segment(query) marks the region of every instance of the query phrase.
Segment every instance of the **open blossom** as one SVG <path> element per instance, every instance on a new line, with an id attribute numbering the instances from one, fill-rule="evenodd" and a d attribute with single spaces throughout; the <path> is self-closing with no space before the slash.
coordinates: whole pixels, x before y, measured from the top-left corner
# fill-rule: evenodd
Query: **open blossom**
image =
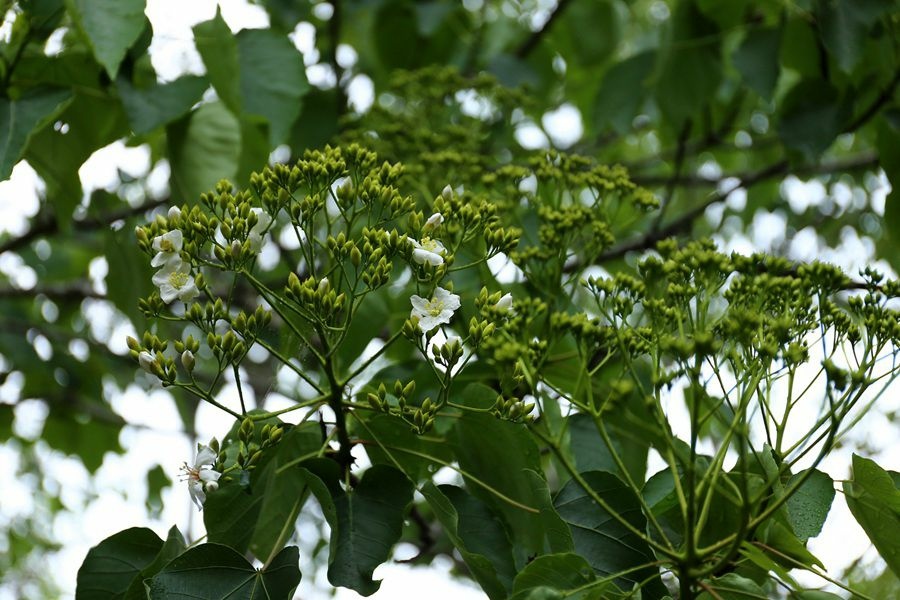
<path id="1" fill-rule="evenodd" d="M 511 311 L 513 304 L 513 299 L 511 293 L 505 293 L 494 306 L 494 308 L 505 313 Z"/>
<path id="2" fill-rule="evenodd" d="M 222 474 L 212 468 L 218 456 L 209 446 L 200 445 L 195 459 L 192 466 L 185 462 L 182 467 L 183 479 L 188 482 L 190 497 L 201 511 L 206 498 L 206 492 L 212 492 L 218 489 L 218 481 Z"/>
<path id="3" fill-rule="evenodd" d="M 173 229 L 165 234 L 155 237 L 152 242 L 152 248 L 157 251 L 151 262 L 151 266 L 156 267 L 181 262 L 180 253 L 183 246 L 183 233 L 178 229 Z"/>
<path id="4" fill-rule="evenodd" d="M 257 222 L 250 230 L 247 238 L 250 244 L 250 247 L 253 252 L 259 252 L 263 244 L 263 236 L 267 230 L 272 221 L 272 217 L 260 208 L 253 208 L 252 211 L 257 217 Z"/>
<path id="5" fill-rule="evenodd" d="M 419 264 L 428 264 L 432 266 L 438 266 L 444 263 L 444 254 L 447 250 L 440 241 L 424 236 L 420 242 L 409 238 L 409 243 L 413 246 L 412 259 Z"/>
<path id="6" fill-rule="evenodd" d="M 454 313 L 460 306 L 460 299 L 458 295 L 453 294 L 445 289 L 438 287 L 433 297 L 427 300 L 417 295 L 411 296 L 412 309 L 411 316 L 418 318 L 419 327 L 423 332 L 427 332 L 442 324 L 449 323 Z"/>
<path id="7" fill-rule="evenodd" d="M 160 297 L 167 305 L 177 298 L 186 303 L 199 295 L 199 290 L 196 285 L 195 279 L 191 274 L 191 265 L 180 261 L 176 262 L 169 262 L 152 277 L 153 283 L 160 288 Z"/>

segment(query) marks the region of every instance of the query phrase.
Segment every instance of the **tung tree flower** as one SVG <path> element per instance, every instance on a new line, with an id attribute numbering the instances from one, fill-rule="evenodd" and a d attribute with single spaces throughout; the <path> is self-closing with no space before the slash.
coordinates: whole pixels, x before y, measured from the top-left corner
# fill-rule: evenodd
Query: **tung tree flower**
<path id="1" fill-rule="evenodd" d="M 212 468 L 217 458 L 217 454 L 209 446 L 199 445 L 197 455 L 192 466 L 185 462 L 182 467 L 184 481 L 188 483 L 190 496 L 201 511 L 206 498 L 206 492 L 215 492 L 218 488 L 218 480 L 222 474 Z"/>
<path id="2" fill-rule="evenodd" d="M 423 227 L 423 231 L 432 231 L 438 228 L 444 221 L 444 217 L 439 213 L 433 213 L 427 220 Z"/>
<path id="3" fill-rule="evenodd" d="M 190 264 L 178 260 L 177 262 L 169 262 L 152 277 L 153 283 L 160 288 L 160 298 L 167 304 L 177 298 L 186 303 L 200 294 L 194 278 L 191 274 Z"/>
<path id="4" fill-rule="evenodd" d="M 505 313 L 509 312 L 512 308 L 513 304 L 513 299 L 511 293 L 505 293 L 493 307 L 498 310 Z"/>
<path id="5" fill-rule="evenodd" d="M 252 251 L 256 253 L 261 250 L 263 243 L 263 236 L 267 230 L 272 221 L 272 217 L 260 208 L 254 208 L 250 210 L 257 216 L 257 222 L 251 229 L 248 235 L 248 240 Z"/>
<path id="6" fill-rule="evenodd" d="M 424 236 L 420 242 L 409 238 L 409 243 L 413 246 L 412 259 L 419 264 L 428 264 L 432 266 L 438 266 L 444 263 L 444 254 L 447 250 L 440 241 Z"/>
<path id="7" fill-rule="evenodd" d="M 427 332 L 442 324 L 449 323 L 454 313 L 460 306 L 460 297 L 438 286 L 433 297 L 427 300 L 417 295 L 411 296 L 412 309 L 411 316 L 418 318 L 418 325 L 423 332 Z"/>
<path id="8" fill-rule="evenodd" d="M 151 262 L 151 266 L 157 267 L 181 262 L 180 253 L 183 246 L 183 233 L 178 229 L 173 229 L 165 234 L 155 237 L 152 242 L 152 248 L 157 251 Z"/>

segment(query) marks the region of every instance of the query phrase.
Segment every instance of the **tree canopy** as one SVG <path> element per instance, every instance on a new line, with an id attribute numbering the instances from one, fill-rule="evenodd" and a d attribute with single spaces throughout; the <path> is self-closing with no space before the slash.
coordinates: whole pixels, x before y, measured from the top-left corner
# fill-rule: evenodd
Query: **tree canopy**
<path id="1" fill-rule="evenodd" d="M 201 67 L 163 79 L 159 48 L 167 44 L 147 17 L 145 0 L 7 0 L 0 5 L 0 182 L 26 162 L 42 182 L 38 209 L 23 231 L 0 236 L 0 436 L 35 493 L 33 514 L 5 517 L 0 568 L 12 593 L 53 598 L 57 584 L 38 569 L 42 555 L 59 548 L 49 524 L 68 507 L 41 461 L 41 447 L 73 457 L 95 473 L 131 424 L 113 408 L 113 398 L 131 383 L 172 393 L 187 436 L 201 445 L 185 466 L 186 494 L 200 506 L 208 537 L 200 543 L 173 527 L 165 541 L 148 528 L 130 528 L 95 545 L 79 569 L 77 598 L 290 597 L 302 574 L 295 525 L 314 505 L 331 532 L 314 559 L 327 566 L 328 583 L 369 595 L 380 587 L 372 574 L 401 540 L 417 547 L 416 565 L 446 555 L 492 599 L 832 597 L 839 588 L 872 599 L 896 594 L 900 569 L 900 478 L 858 450 L 840 482 L 818 468 L 894 381 L 900 330 L 897 282 L 870 268 L 852 272 L 808 259 L 857 252 L 847 264 L 900 270 L 900 199 L 900 147 L 900 2 L 893 0 L 556 0 L 358 0 L 253 2 L 269 26 L 246 29 L 216 13 L 191 28 Z M 806 544 L 824 528 L 837 490 L 886 563 L 883 576 L 826 572 Z M 95 152 L 116 142 L 147 152 L 151 169 L 86 194 L 78 171 Z M 234 420 L 215 440 L 195 439 L 199 404 L 214 404 Z M 40 432 L 24 432 L 20 407 L 35 400 L 47 409 Z M 178 474 L 157 468 L 148 473 L 149 508 Z M 814 181 L 818 195 L 799 200 L 790 189 Z M 794 568 L 820 574 L 820 590 L 797 578 Z M 281 413 L 266 407 L 276 393 L 293 403 Z M 440 468 L 457 472 L 453 485 L 434 482 Z M 225 401 L 225 385 L 237 386 L 240 402 Z M 108 327 L 92 322 L 98 308 L 110 315 Z"/>

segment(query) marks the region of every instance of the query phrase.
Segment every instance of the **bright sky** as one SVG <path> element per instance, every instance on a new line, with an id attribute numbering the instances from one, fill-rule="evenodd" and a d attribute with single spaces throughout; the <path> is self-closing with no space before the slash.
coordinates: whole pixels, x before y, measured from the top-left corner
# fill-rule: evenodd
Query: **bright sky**
<path id="1" fill-rule="evenodd" d="M 63 550 L 47 558 L 48 572 L 56 573 L 68 599 L 73 596 L 76 572 L 89 548 L 111 534 L 131 526 L 149 526 L 162 537 L 173 523 L 196 539 L 202 532 L 200 516 L 189 501 L 186 485 L 176 484 L 163 492 L 164 511 L 158 520 L 148 520 L 143 506 L 146 493 L 145 471 L 159 464 L 176 480 L 179 465 L 193 456 L 192 443 L 178 431 L 180 421 L 169 393 L 160 390 L 147 394 L 135 385 L 120 394 L 112 394 L 114 410 L 135 426 L 125 427 L 120 440 L 126 451 L 123 455 L 108 454 L 92 483 L 80 462 L 43 447 L 39 453 L 53 479 L 59 482 L 63 502 L 74 507 L 87 503 L 84 513 L 62 513 L 53 524 L 53 536 L 63 544 Z M 190 26 L 213 17 L 217 3 L 210 0 L 148 0 L 147 14 L 156 32 L 151 50 L 154 66 L 165 81 L 187 72 L 201 73 L 203 68 L 192 42 Z M 824 258 L 854 273 L 871 259 L 874 250 L 869 240 L 862 240 L 849 229 L 838 251 L 825 253 L 813 230 L 803 230 L 786 241 L 785 216 L 777 212 L 755 216 L 749 237 L 737 235 L 722 248 L 746 253 L 788 242 L 790 255 L 801 259 Z M 418 600 L 425 592 L 432 599 L 481 600 L 486 596 L 471 584 L 450 578 L 446 561 L 426 569 L 394 564 L 382 565 L 375 574 L 385 580 L 375 600 Z M 811 551 L 822 559 L 833 576 L 863 552 L 871 560 L 874 556 L 865 537 L 838 493 L 825 531 L 809 544 Z M 0 230 L 20 235 L 38 209 L 41 184 L 31 168 L 22 161 L 8 181 L 0 182 Z M 97 152 L 80 171 L 86 194 L 97 188 L 113 189 L 118 182 L 117 168 L 138 177 L 151 170 L 146 150 L 117 143 Z M 563 148 L 577 141 L 582 133 L 581 117 L 572 105 L 564 105 L 536 123 L 523 124 L 516 137 L 524 147 L 543 147 L 549 139 Z M 34 511 L 30 480 L 13 476 L 20 460 L 13 446 L 0 444 L 0 487 L 3 491 L 0 527 L 13 517 Z M 827 201 L 845 207 L 859 201 L 859 193 L 844 186 L 827 190 L 818 182 L 803 182 L 791 177 L 782 187 L 793 209 Z M 900 470 L 900 447 L 896 430 L 875 413 L 864 420 L 857 436 L 881 451 L 876 458 L 883 467 Z M 99 301 L 90 306 L 92 326 L 100 339 L 109 336 L 111 348 L 123 354 L 125 336 L 135 334 Z M 239 0 L 226 0 L 219 3 L 225 20 L 234 30 L 267 26 L 266 12 Z M 47 411 L 42 402 L 22 402 L 16 409 L 16 430 L 22 436 L 38 435 Z M 293 39 L 305 55 L 310 81 L 327 81 L 328 75 L 314 54 L 311 26 L 300 25 Z M 227 415 L 205 404 L 200 409 L 197 421 L 201 441 L 221 434 L 232 425 Z M 0 271 L 12 276 L 18 287 L 29 288 L 36 284 L 34 273 L 13 256 L 0 256 Z M 324 572 L 314 577 L 305 570 L 298 597 L 314 600 L 329 598 Z M 820 468 L 837 480 L 848 476 L 849 450 L 836 451 Z M 351 97 L 360 111 L 372 102 L 371 82 L 359 77 L 351 89 Z M 13 375 L 0 388 L 0 402 L 15 401 L 22 382 Z M 167 167 L 155 166 L 149 181 L 153 189 L 164 190 L 167 183 Z M 883 208 L 887 184 L 883 177 L 873 185 L 872 201 Z M 884 411 L 900 409 L 900 394 L 886 394 L 882 401 Z M 92 266 L 92 276 L 100 287 L 107 267 L 100 258 Z M 348 47 L 341 49 L 341 60 L 351 64 L 356 53 Z M 811 585 L 822 585 L 817 577 L 799 574 L 798 578 Z M 356 594 L 342 589 L 337 596 L 340 600 L 359 598 Z M 0 585 L 0 600 L 15 600 L 11 592 Z M 746 200 L 739 191 L 728 202 L 737 206 Z M 410 557 L 411 548 L 398 547 L 397 558 Z M 672 416 L 677 428 L 679 402 L 673 401 Z M 33 341 L 47 352 L 53 352 L 46 340 Z M 707 216 L 713 223 L 722 217 L 714 208 Z M 233 386 L 222 392 L 226 402 L 235 394 Z M 883 272 L 892 273 L 885 263 L 877 265 Z M 300 528 L 314 538 L 306 524 Z"/>

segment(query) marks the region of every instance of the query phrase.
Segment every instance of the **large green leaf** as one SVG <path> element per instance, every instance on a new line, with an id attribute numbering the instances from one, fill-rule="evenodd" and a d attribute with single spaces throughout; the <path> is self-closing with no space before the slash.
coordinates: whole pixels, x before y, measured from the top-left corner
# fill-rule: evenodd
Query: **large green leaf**
<path id="1" fill-rule="evenodd" d="M 833 480 L 826 474 L 815 469 L 810 476 L 788 500 L 786 505 L 791 527 L 799 539 L 804 542 L 820 533 L 824 524 L 831 506 L 835 493 Z M 805 474 L 805 471 L 793 476 L 788 483 L 788 487 Z"/>
<path id="2" fill-rule="evenodd" d="M 885 234 L 882 245 L 887 247 L 881 252 L 893 266 L 895 270 L 900 269 L 900 112 L 895 110 L 890 112 L 884 118 L 877 120 L 877 146 L 880 165 L 891 184 L 891 191 L 885 199 L 884 216 Z"/>
<path id="3" fill-rule="evenodd" d="M 829 53 L 833 56 L 841 70 L 850 73 L 862 57 L 871 26 L 883 14 L 896 9 L 896 5 L 892 7 L 892 2 L 885 0 L 817 0 L 815 4 L 815 13 L 821 32 L 821 39 Z"/>
<path id="4" fill-rule="evenodd" d="M 151 564 L 163 546 L 163 542 L 152 530 L 145 528 L 130 528 L 115 534 L 104 540 L 90 550 L 79 570 L 77 577 L 76 600 L 111 600 L 122 599 L 132 582 L 147 566 Z"/>
<path id="5" fill-rule="evenodd" d="M 105 454 L 109 451 L 120 452 L 119 435 L 122 425 L 100 420 L 88 421 L 72 410 L 59 406 L 52 409 L 45 422 L 41 437 L 48 445 L 69 455 L 78 457 L 92 474 L 102 465 Z M 72 385 L 77 389 L 77 382 L 71 381 Z"/>
<path id="6" fill-rule="evenodd" d="M 635 584 L 644 584 L 645 593 L 653 598 L 665 596 L 665 588 L 658 576 L 658 570 L 650 565 L 656 559 L 648 543 L 627 527 L 609 512 L 596 503 L 591 494 L 574 479 L 569 481 L 553 501 L 558 512 L 571 528 L 576 552 L 585 558 L 594 570 L 601 575 L 615 575 L 628 571 L 615 579 L 622 588 L 629 589 Z M 647 522 L 642 512 L 638 496 L 613 474 L 600 471 L 591 471 L 580 474 L 593 494 L 602 499 L 617 516 L 623 519 L 636 530 L 642 532 L 646 530 Z M 648 566 L 634 570 L 642 565 Z"/>
<path id="7" fill-rule="evenodd" d="M 807 160 L 813 160 L 829 147 L 841 129 L 842 112 L 837 90 L 829 83 L 823 80 L 810 79 L 801 81 L 790 90 L 783 100 L 778 129 L 779 135 L 786 146 L 801 153 Z"/>
<path id="8" fill-rule="evenodd" d="M 657 54 L 653 51 L 646 51 L 630 57 L 612 66 L 605 75 L 600 85 L 594 105 L 595 126 L 599 129 L 608 124 L 621 134 L 631 129 L 633 119 L 640 109 L 647 92 L 647 80 L 651 75 Z"/>
<path id="9" fill-rule="evenodd" d="M 193 548 L 173 560 L 151 579 L 149 589 L 149 599 L 154 600 L 220 600 L 226 598 L 230 600 L 288 600 L 302 577 L 298 568 L 299 552 L 296 546 L 284 548 L 265 568 L 258 570 L 234 549 L 218 544 L 207 543 Z"/>
<path id="10" fill-rule="evenodd" d="M 460 554 L 476 580 L 491 600 L 500 600 L 508 596 L 516 572 L 510 542 L 502 524 L 486 505 L 460 488 L 447 485 L 437 486 L 428 481 L 421 491 L 448 537 Z"/>
<path id="11" fill-rule="evenodd" d="M 185 551 L 186 547 L 183 536 L 177 527 L 173 526 L 169 531 L 166 539 L 158 553 L 152 562 L 144 567 L 132 581 L 125 594 L 124 600 L 146 600 L 147 596 L 145 581 L 157 574 L 167 564 Z"/>
<path id="12" fill-rule="evenodd" d="M 146 255 L 138 249 L 134 241 L 134 234 L 130 227 L 107 231 L 104 240 L 104 248 L 108 266 L 107 283 L 108 299 L 133 322 L 139 331 L 143 328 L 145 318 L 138 308 L 138 300 L 149 296 L 153 289 L 152 279 L 153 271 Z"/>
<path id="13" fill-rule="evenodd" d="M 530 598 L 533 590 L 551 589 L 561 592 L 567 592 L 591 583 L 596 580 L 596 575 L 590 564 L 580 555 L 573 553 L 558 553 L 541 556 L 532 561 L 516 576 L 513 591 L 515 600 Z M 560 597 L 579 599 L 584 595 L 561 594 Z M 596 593 L 604 588 L 600 586 L 591 586 L 591 592 Z"/>
<path id="14" fill-rule="evenodd" d="M 264 117 L 269 122 L 269 145 L 274 147 L 285 141 L 301 109 L 301 99 L 309 89 L 302 56 L 285 35 L 280 35 L 270 30 L 244 29 L 237 36 L 237 43 L 242 105 L 245 113 Z"/>
<path id="15" fill-rule="evenodd" d="M 15 100 L 0 98 L 0 181 L 7 179 L 10 175 L 14 166 L 21 157 L 32 133 L 43 126 L 59 112 L 71 97 L 71 92 L 63 90 L 46 90 L 41 92 L 35 92 Z"/>
<path id="16" fill-rule="evenodd" d="M 896 575 L 900 576 L 900 538 L 897 534 L 900 529 L 900 490 L 889 473 L 880 467 L 873 461 L 853 454 L 853 479 L 844 483 L 843 487 L 848 506 L 857 521 L 866 532 L 873 544 L 887 564 Z"/>
<path id="17" fill-rule="evenodd" d="M 304 475 L 312 493 L 320 503 L 323 513 L 331 528 L 328 578 L 333 585 L 350 588 L 365 596 L 375 593 L 381 584 L 371 578 L 375 568 L 388 559 L 392 547 L 401 536 L 406 507 L 412 500 L 413 485 L 399 470 L 385 465 L 375 465 L 365 472 L 359 484 L 350 491 L 345 491 L 340 484 L 340 473 L 337 463 L 326 458 L 305 462 Z"/>
<path id="18" fill-rule="evenodd" d="M 187 202 L 192 203 L 196 202 L 200 194 L 213 188 L 218 181 L 224 178 L 234 178 L 238 170 L 242 146 L 240 122 L 220 101 L 203 105 L 187 117 L 172 124 L 167 128 L 171 165 L 171 176 L 173 199 L 175 203 Z"/>
<path id="19" fill-rule="evenodd" d="M 186 75 L 166 84 L 156 84 L 144 89 L 136 88 L 124 78 L 117 80 L 117 87 L 133 131 L 137 134 L 147 133 L 185 115 L 201 98 L 209 83 L 205 77 L 190 75 Z"/>
<path id="20" fill-rule="evenodd" d="M 219 6 L 213 19 L 198 24 L 193 28 L 194 40 L 207 71 L 207 76 L 222 102 L 236 115 L 240 115 L 242 110 L 240 85 L 238 48 L 236 38 L 221 16 L 221 10 Z"/>
<path id="21" fill-rule="evenodd" d="M 747 85 L 765 99 L 771 99 L 780 72 L 779 55 L 782 33 L 782 29 L 778 28 L 761 28 L 751 29 L 744 40 L 734 53 L 732 57 L 734 65 L 741 74 Z"/>
<path id="22" fill-rule="evenodd" d="M 145 25 L 145 18 L 144 14 L 145 0 L 66 0 L 77 26 L 86 36 L 97 60 L 106 70 L 111 79 L 115 79 L 120 64 L 124 58 L 128 49 L 138 40 Z"/>
<path id="23" fill-rule="evenodd" d="M 723 576 L 703 582 L 706 590 L 697 596 L 698 600 L 757 600 L 768 597 L 765 591 L 756 583 L 751 580 L 734 573 L 729 573 Z"/>
<path id="24" fill-rule="evenodd" d="M 648 451 L 649 445 L 638 443 L 624 436 L 617 435 L 613 427 L 607 427 L 612 449 L 609 448 L 598 430 L 593 418 L 585 414 L 577 414 L 568 418 L 571 451 L 574 457 L 577 469 L 581 471 L 599 470 L 614 473 L 624 480 L 624 476 L 621 472 L 614 458 L 613 449 L 622 461 L 633 481 L 641 485 L 645 476 Z"/>

